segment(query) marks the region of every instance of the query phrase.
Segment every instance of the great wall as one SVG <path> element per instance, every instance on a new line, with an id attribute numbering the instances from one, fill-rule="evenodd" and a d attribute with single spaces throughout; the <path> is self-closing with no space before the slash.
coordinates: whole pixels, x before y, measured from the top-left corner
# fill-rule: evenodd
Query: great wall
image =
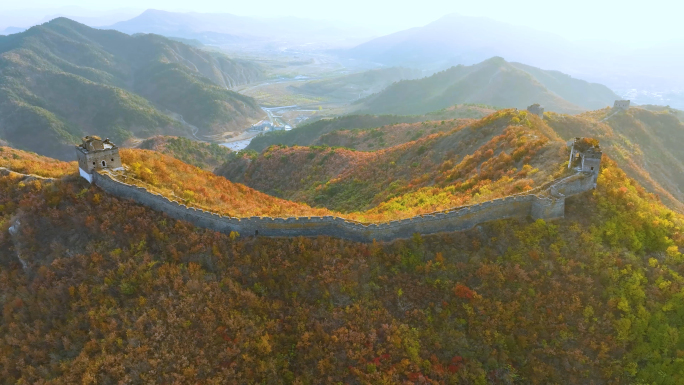
<path id="1" fill-rule="evenodd" d="M 257 217 L 241 218 L 226 216 L 185 205 L 139 186 L 128 184 L 115 179 L 108 169 L 78 169 L 81 176 L 107 193 L 123 199 L 128 199 L 179 220 L 184 220 L 196 226 L 228 234 L 235 231 L 242 236 L 258 235 L 271 237 L 328 236 L 362 242 L 385 241 L 408 238 L 417 233 L 424 235 L 467 230 L 479 224 L 494 220 L 510 218 L 526 218 L 550 220 L 565 217 L 565 198 L 595 189 L 601 157 L 598 145 L 588 146 L 577 137 L 572 148 L 568 168 L 578 163 L 575 173 L 546 183 L 536 188 L 523 193 L 468 206 L 464 206 L 384 223 L 368 224 L 333 216 L 276 218 L 270 217 Z M 16 173 L 0 167 L 0 176 L 16 174 L 27 180 L 39 178 L 48 182 L 54 179 Z M 89 158 L 84 164 L 92 163 Z"/>
<path id="2" fill-rule="evenodd" d="M 236 232 L 242 235 L 254 235 L 274 237 L 318 236 L 324 235 L 362 242 L 381 241 L 391 241 L 397 239 L 408 238 L 417 233 L 425 235 L 443 232 L 463 231 L 485 222 L 499 219 L 512 218 L 555 219 L 564 217 L 565 201 L 567 197 L 591 190 L 595 187 L 596 173 L 592 173 L 579 171 L 571 176 L 550 182 L 529 192 L 477 204 L 380 224 L 366 224 L 332 216 L 279 218 L 261 217 L 239 218 L 221 215 L 193 207 L 189 207 L 143 188 L 118 181 L 111 177 L 107 171 L 92 172 L 93 183 L 109 194 L 125 199 L 130 199 L 153 210 L 163 212 L 173 218 L 190 222 L 196 226 L 224 233 Z"/>

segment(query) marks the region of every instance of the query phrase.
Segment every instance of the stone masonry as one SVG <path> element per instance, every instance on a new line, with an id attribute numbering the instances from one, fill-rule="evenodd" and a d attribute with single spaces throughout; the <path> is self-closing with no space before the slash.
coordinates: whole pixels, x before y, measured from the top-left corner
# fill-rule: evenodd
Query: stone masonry
<path id="1" fill-rule="evenodd" d="M 157 211 L 163 212 L 175 219 L 187 221 L 197 226 L 228 234 L 234 231 L 242 235 L 254 235 L 279 237 L 316 236 L 324 235 L 363 242 L 392 240 L 411 237 L 414 233 L 427 234 L 467 230 L 483 222 L 507 218 L 527 218 L 550 220 L 564 217 L 565 198 L 595 188 L 601 157 L 597 141 L 585 138 L 576 138 L 572 145 L 569 167 L 579 164 L 574 175 L 553 181 L 525 193 L 485 202 L 422 215 L 406 219 L 376 224 L 366 224 L 332 216 L 279 218 L 263 217 L 239 218 L 224 216 L 185 205 L 139 187 L 118 181 L 111 177 L 108 169 L 122 169 L 117 147 L 108 140 L 103 141 L 97 137 L 85 137 L 82 145 L 77 147 L 80 175 L 109 194 L 125 199 L 129 199 Z"/>
<path id="2" fill-rule="evenodd" d="M 78 162 L 80 175 L 87 180 L 92 183 L 92 174 L 94 170 L 107 169 L 122 169 L 122 164 L 119 152 L 118 147 L 108 139 L 103 140 L 97 136 L 85 136 L 82 140 L 81 145 L 76 146 L 76 151 Z"/>
<path id="3" fill-rule="evenodd" d="M 629 109 L 630 105 L 630 100 L 616 100 L 614 103 L 614 104 L 613 108 L 617 110 L 625 110 Z"/>
<path id="4" fill-rule="evenodd" d="M 252 235 L 282 237 L 311 236 L 331 236 L 360 242 L 389 241 L 411 237 L 414 233 L 429 234 L 467 230 L 481 223 L 498 219 L 531 217 L 535 219 L 551 220 L 564 217 L 565 198 L 594 188 L 594 173 L 579 172 L 567 178 L 552 182 L 525 194 L 511 196 L 482 203 L 380 224 L 365 224 L 334 216 L 277 218 L 265 217 L 235 218 L 218 214 L 187 206 L 137 186 L 125 184 L 114 179 L 105 171 L 93 173 L 93 183 L 108 193 L 121 198 L 130 199 L 154 210 L 163 212 L 173 218 L 187 221 L 197 226 L 228 234 L 234 230 L 242 235 Z"/>

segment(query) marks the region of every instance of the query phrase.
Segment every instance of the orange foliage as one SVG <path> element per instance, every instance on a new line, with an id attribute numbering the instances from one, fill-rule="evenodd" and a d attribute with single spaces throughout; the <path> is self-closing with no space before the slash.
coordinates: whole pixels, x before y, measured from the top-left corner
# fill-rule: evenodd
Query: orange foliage
<path id="1" fill-rule="evenodd" d="M 312 208 L 305 204 L 284 200 L 267 195 L 240 184 L 233 183 L 224 178 L 171 157 L 150 150 L 120 149 L 122 161 L 126 168 L 126 172 L 112 173 L 116 178 L 124 182 L 143 186 L 153 191 L 158 192 L 172 199 L 181 201 L 187 205 L 201 208 L 221 214 L 239 217 L 260 216 L 310 216 L 331 215 L 329 210 L 318 208 Z"/>
<path id="2" fill-rule="evenodd" d="M 77 162 L 65 162 L 31 153 L 4 146 L 0 146 L 0 167 L 5 167 L 15 172 L 27 174 L 33 174 L 38 176 L 55 178 L 77 173 Z"/>

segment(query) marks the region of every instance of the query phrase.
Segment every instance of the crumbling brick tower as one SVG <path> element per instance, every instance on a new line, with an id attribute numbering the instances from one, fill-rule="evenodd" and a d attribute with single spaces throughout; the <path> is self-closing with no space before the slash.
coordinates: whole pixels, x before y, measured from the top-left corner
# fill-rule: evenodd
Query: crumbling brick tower
<path id="1" fill-rule="evenodd" d="M 537 115 L 542 118 L 543 118 L 544 114 L 544 107 L 541 106 L 537 103 L 536 103 L 527 107 L 527 111 L 533 114 Z"/>
<path id="2" fill-rule="evenodd" d="M 628 110 L 630 106 L 630 100 L 616 100 L 614 103 L 614 104 L 613 108 L 617 110 Z"/>
<path id="3" fill-rule="evenodd" d="M 103 140 L 97 136 L 85 136 L 82 140 L 82 144 L 76 146 L 76 150 L 80 175 L 87 180 L 92 183 L 92 171 L 100 169 L 121 169 L 122 165 L 118 147 L 108 139 Z"/>
<path id="4" fill-rule="evenodd" d="M 599 173 L 602 154 L 598 140 L 591 138 L 582 138 L 578 137 L 574 139 L 574 141 L 569 143 L 571 146 L 571 150 L 568 168 L 574 168 L 576 171 L 581 172 L 592 173 L 595 182 Z"/>

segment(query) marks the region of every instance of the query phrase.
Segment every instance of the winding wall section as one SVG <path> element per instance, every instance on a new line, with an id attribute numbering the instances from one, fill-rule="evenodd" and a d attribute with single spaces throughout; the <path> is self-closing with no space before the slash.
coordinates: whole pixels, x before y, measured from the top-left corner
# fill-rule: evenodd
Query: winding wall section
<path id="1" fill-rule="evenodd" d="M 411 237 L 414 233 L 427 234 L 467 230 L 478 224 L 493 220 L 508 218 L 522 218 L 530 216 L 534 219 L 543 219 L 548 220 L 564 217 L 565 197 L 577 194 L 594 189 L 596 181 L 596 173 L 580 173 L 548 183 L 527 193 L 489 201 L 482 203 L 380 224 L 365 224 L 331 216 L 279 218 L 263 217 L 238 218 L 220 215 L 200 209 L 189 207 L 138 186 L 126 184 L 114 179 L 105 172 L 93 172 L 93 182 L 103 190 L 108 193 L 121 198 L 130 199 L 154 210 L 163 212 L 173 218 L 187 221 L 197 226 L 224 233 L 235 231 L 243 235 L 251 235 L 283 237 L 326 235 L 355 241 L 368 242 L 373 240 L 386 241 Z"/>

